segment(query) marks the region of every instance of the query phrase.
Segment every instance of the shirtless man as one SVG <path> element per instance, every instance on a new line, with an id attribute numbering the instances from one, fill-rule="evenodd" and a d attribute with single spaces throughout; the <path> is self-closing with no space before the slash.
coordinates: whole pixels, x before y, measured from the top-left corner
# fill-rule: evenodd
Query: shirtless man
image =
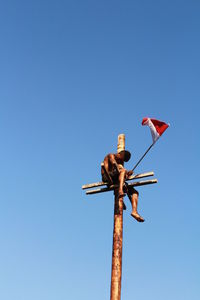
<path id="1" fill-rule="evenodd" d="M 139 222 L 144 222 L 144 219 L 139 215 L 137 211 L 138 197 L 139 193 L 131 186 L 127 186 L 125 183 L 126 179 L 133 174 L 133 171 L 127 171 L 124 167 L 124 162 L 128 162 L 132 154 L 128 151 L 124 150 L 119 153 L 115 154 L 109 154 L 105 157 L 103 162 L 104 164 L 104 168 L 101 168 L 102 179 L 104 182 L 108 182 L 109 185 L 118 184 L 119 184 L 119 198 L 123 197 L 127 194 L 132 205 L 132 211 L 131 215 Z"/>

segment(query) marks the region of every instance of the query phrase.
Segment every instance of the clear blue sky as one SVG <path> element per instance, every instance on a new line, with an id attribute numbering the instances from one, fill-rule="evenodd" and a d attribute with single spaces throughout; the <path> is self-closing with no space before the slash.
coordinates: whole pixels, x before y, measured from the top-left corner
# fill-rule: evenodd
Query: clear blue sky
<path id="1" fill-rule="evenodd" d="M 140 195 L 139 210 L 146 220 L 144 224 L 139 224 L 130 217 L 130 203 L 126 200 L 127 210 L 124 214 L 123 275 L 122 284 L 122 299 L 159 300 L 200 300 L 200 244 L 199 240 L 200 228 L 199 166 L 200 143 L 199 139 L 200 79 L 200 2 L 196 0 L 144 1 L 79 1 L 44 0 L 18 1 L 7 0 L 0 2 L 0 219 L 0 299 L 5 300 L 96 300 L 109 299 L 111 267 L 113 221 L 113 193 L 90 196 L 86 196 L 81 189 L 82 184 L 100 180 L 100 164 L 106 153 L 116 151 L 118 133 L 126 133 L 126 146 L 132 153 L 132 159 L 126 166 L 130 169 L 151 143 L 150 129 L 141 126 L 142 118 L 148 116 L 169 122 L 171 126 L 136 170 L 141 172 L 154 170 L 158 184 L 138 188 Z"/>

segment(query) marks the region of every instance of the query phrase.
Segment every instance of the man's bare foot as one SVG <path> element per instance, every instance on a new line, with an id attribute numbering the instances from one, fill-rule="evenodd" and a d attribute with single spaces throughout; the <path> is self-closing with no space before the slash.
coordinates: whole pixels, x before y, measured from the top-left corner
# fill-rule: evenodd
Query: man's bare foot
<path id="1" fill-rule="evenodd" d="M 136 212 L 132 212 L 131 215 L 132 216 L 139 222 L 144 222 L 145 220 Z"/>

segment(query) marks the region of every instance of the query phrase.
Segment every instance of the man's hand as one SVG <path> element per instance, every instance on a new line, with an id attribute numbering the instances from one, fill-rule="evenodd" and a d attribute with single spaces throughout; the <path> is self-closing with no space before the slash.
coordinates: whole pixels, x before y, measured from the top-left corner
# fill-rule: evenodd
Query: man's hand
<path id="1" fill-rule="evenodd" d="M 133 171 L 131 170 L 129 171 L 127 171 L 127 178 L 131 176 L 133 173 Z"/>

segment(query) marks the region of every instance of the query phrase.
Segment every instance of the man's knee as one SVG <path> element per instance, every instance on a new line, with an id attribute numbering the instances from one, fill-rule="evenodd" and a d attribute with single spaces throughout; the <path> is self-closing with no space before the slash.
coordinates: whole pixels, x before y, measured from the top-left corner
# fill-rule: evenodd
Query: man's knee
<path id="1" fill-rule="evenodd" d="M 136 196 L 139 196 L 139 193 L 135 188 L 133 193 L 138 195 Z"/>
<path id="2" fill-rule="evenodd" d="M 128 188 L 128 192 L 131 196 L 134 195 L 138 197 L 139 195 L 139 193 L 134 187 L 130 186 Z"/>

